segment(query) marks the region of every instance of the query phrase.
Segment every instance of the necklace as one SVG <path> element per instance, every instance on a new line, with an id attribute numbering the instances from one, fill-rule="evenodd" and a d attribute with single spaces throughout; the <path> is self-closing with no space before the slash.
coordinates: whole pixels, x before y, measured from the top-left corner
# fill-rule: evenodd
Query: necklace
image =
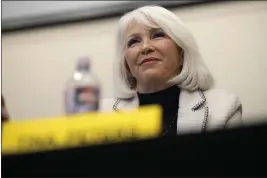
<path id="1" fill-rule="evenodd" d="M 172 126 L 173 128 L 175 121 L 176 118 L 177 120 L 177 113 L 176 115 L 172 120 L 172 121 L 167 128 L 162 134 L 162 136 L 164 136 L 169 132 L 169 128 L 170 130 Z"/>

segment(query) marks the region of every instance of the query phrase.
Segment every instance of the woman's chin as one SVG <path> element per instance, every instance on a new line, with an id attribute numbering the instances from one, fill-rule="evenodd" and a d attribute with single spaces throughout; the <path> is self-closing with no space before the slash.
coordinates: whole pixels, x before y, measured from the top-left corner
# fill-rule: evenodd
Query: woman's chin
<path id="1" fill-rule="evenodd" d="M 148 79 L 158 79 L 162 78 L 163 74 L 163 73 L 158 70 L 154 69 L 148 69 L 142 73 L 143 78 Z"/>

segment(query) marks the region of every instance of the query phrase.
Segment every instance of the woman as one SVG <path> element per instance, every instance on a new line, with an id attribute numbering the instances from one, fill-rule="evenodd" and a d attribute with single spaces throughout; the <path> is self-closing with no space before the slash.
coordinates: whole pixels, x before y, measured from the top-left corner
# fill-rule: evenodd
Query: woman
<path id="1" fill-rule="evenodd" d="M 114 111 L 120 111 L 150 104 L 159 104 L 163 110 L 163 128 L 162 135 L 170 135 L 191 132 L 199 132 L 223 128 L 227 128 L 242 125 L 242 106 L 240 100 L 236 95 L 220 89 L 211 89 L 212 83 L 212 77 L 202 59 L 196 43 L 190 31 L 178 17 L 167 9 L 157 6 L 146 6 L 137 9 L 124 15 L 119 22 L 118 39 L 118 60 L 116 64 L 116 76 L 115 78 L 118 98 L 112 104 Z"/>

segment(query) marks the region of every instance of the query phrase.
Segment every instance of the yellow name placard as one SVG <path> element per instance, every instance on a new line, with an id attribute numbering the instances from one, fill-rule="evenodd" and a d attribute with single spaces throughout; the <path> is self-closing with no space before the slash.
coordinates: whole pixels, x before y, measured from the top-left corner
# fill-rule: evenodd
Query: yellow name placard
<path id="1" fill-rule="evenodd" d="M 116 113 L 115 112 L 109 113 L 99 113 L 79 114 L 75 115 L 41 119 L 22 121 L 13 121 L 5 123 L 2 128 L 2 154 L 14 154 L 56 149 L 68 147 L 74 147 L 78 146 L 111 143 L 136 139 L 150 138 L 157 137 L 161 130 L 161 109 L 157 106 L 148 106 L 150 107 L 145 107 L 135 110 Z"/>

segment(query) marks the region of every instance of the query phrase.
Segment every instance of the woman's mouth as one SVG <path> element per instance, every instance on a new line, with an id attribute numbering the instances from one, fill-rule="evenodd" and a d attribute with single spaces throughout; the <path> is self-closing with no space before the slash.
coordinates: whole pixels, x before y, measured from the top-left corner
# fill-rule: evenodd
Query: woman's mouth
<path id="1" fill-rule="evenodd" d="M 141 63 L 140 64 L 140 65 L 147 64 L 155 63 L 156 62 L 160 60 L 158 58 L 150 57 L 151 58 L 147 58 L 143 59 Z"/>

